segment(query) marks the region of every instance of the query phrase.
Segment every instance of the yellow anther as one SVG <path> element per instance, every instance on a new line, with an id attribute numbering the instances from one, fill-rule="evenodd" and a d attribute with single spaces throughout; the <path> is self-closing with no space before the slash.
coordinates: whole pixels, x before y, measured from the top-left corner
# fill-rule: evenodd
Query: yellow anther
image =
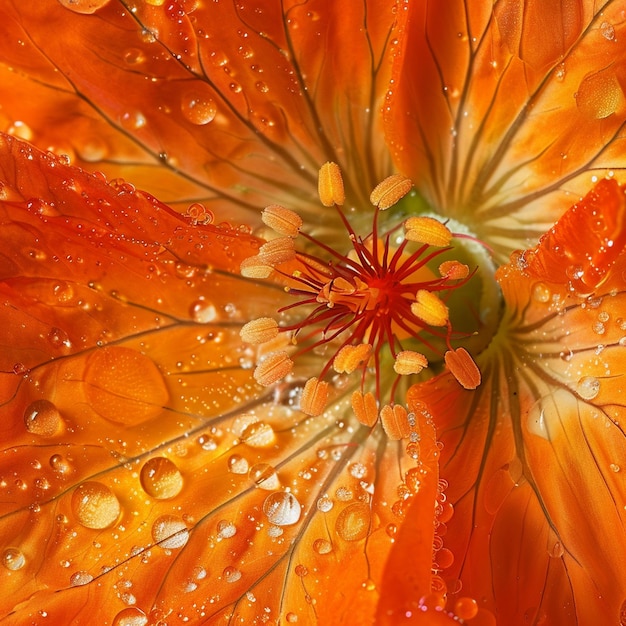
<path id="1" fill-rule="evenodd" d="M 422 216 L 420 217 L 412 217 L 407 219 L 404 224 L 405 232 L 405 238 L 410 241 L 430 245 L 436 247 L 444 247 L 448 246 L 452 238 L 452 233 L 444 224 L 433 218 Z"/>
<path id="2" fill-rule="evenodd" d="M 372 347 L 370 344 L 360 344 L 356 346 L 348 345 L 343 347 L 334 358 L 333 365 L 334 370 L 338 373 L 345 373 L 349 374 L 367 363 L 371 355 Z"/>
<path id="3" fill-rule="evenodd" d="M 310 416 L 319 416 L 324 410 L 328 400 L 328 396 L 329 386 L 327 382 L 321 381 L 317 377 L 312 377 L 305 383 L 300 400 L 300 407 L 301 411 Z"/>
<path id="4" fill-rule="evenodd" d="M 458 280 L 466 278 L 469 274 L 469 267 L 455 260 L 449 260 L 451 261 L 446 261 L 440 264 L 439 271 L 441 276 L 453 280 Z"/>
<path id="5" fill-rule="evenodd" d="M 244 342 L 255 344 L 262 344 L 275 338 L 279 332 L 276 320 L 266 317 L 253 320 L 245 324 L 240 331 L 240 336 Z"/>
<path id="6" fill-rule="evenodd" d="M 293 211 L 278 205 L 270 205 L 263 210 L 261 216 L 263 223 L 281 235 L 293 238 L 297 237 L 302 226 L 303 222 L 301 217 Z"/>
<path id="7" fill-rule="evenodd" d="M 331 162 L 327 162 L 320 168 L 318 180 L 318 192 L 322 205 L 329 207 L 335 205 L 343 205 L 345 201 L 345 196 L 343 180 L 340 168 L 336 163 Z"/>
<path id="8" fill-rule="evenodd" d="M 263 386 L 269 386 L 277 382 L 282 379 L 290 373 L 293 367 L 293 363 L 286 353 L 281 351 L 269 354 L 256 367 L 253 375 L 256 381 Z"/>
<path id="9" fill-rule="evenodd" d="M 481 384 L 481 372 L 476 363 L 466 349 L 461 347 L 454 350 L 450 350 L 445 353 L 444 358 L 446 364 L 452 374 L 463 388 L 467 389 L 475 389 Z"/>
<path id="10" fill-rule="evenodd" d="M 403 406 L 395 404 L 396 405 L 387 405 L 383 406 L 380 412 L 382 427 L 389 439 L 394 440 L 398 440 L 409 437 L 410 433 L 410 427 L 407 410 Z"/>
<path id="11" fill-rule="evenodd" d="M 269 277 L 273 270 L 273 268 L 263 259 L 261 259 L 258 255 L 245 259 L 240 266 L 240 271 L 241 275 L 247 278 L 263 279 Z"/>
<path id="12" fill-rule="evenodd" d="M 376 400 L 374 396 L 371 392 L 364 394 L 358 390 L 353 392 L 351 399 L 351 404 L 355 415 L 358 421 L 365 426 L 371 427 L 378 421 L 378 409 Z"/>
<path id="13" fill-rule="evenodd" d="M 293 238 L 288 237 L 281 237 L 267 242 L 260 247 L 258 255 L 259 259 L 265 264 L 274 267 L 283 263 L 294 260 L 296 255 Z"/>
<path id="14" fill-rule="evenodd" d="M 412 183 L 410 179 L 400 174 L 394 174 L 385 179 L 375 187 L 370 196 L 370 202 L 380 210 L 385 210 L 396 204 L 402 198 L 412 189 Z"/>
<path id="15" fill-rule="evenodd" d="M 428 364 L 427 358 L 423 354 L 413 351 L 403 351 L 398 353 L 394 365 L 394 371 L 400 375 L 405 375 L 416 374 L 422 371 Z"/>
<path id="16" fill-rule="evenodd" d="M 416 296 L 416 301 L 411 306 L 411 312 L 419 319 L 428 325 L 433 326 L 444 326 L 448 323 L 449 315 L 448 307 L 433 293 L 427 290 L 418 290 Z"/>

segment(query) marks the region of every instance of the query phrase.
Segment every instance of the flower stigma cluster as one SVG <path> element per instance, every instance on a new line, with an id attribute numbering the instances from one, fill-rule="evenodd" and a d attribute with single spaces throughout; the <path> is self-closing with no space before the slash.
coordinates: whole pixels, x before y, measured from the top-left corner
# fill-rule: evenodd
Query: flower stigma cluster
<path id="1" fill-rule="evenodd" d="M 308 353 L 322 354 L 325 361 L 320 372 L 306 380 L 300 396 L 300 410 L 311 416 L 321 415 L 327 404 L 331 387 L 326 379 L 332 375 L 354 375 L 359 377 L 359 388 L 352 393 L 351 404 L 358 421 L 371 428 L 380 419 L 389 438 L 398 439 L 409 436 L 408 411 L 394 400 L 399 381 L 442 361 L 462 387 L 473 390 L 481 384 L 481 373 L 470 353 L 463 347 L 453 347 L 453 342 L 474 333 L 454 331 L 448 301 L 452 293 L 468 284 L 477 272 L 455 258 L 441 261 L 441 256 L 454 250 L 452 239 L 467 235 L 452 233 L 446 224 L 430 216 L 412 216 L 381 234 L 378 214 L 392 207 L 412 190 L 411 180 L 399 174 L 391 175 L 374 188 L 369 198 L 374 207 L 372 231 L 364 238 L 355 232 L 343 209 L 345 197 L 341 172 L 337 164 L 328 161 L 320 170 L 318 192 L 324 207 L 334 207 L 348 235 L 350 249 L 345 255 L 303 230 L 303 221 L 294 211 L 274 204 L 263 209 L 262 220 L 275 236 L 261 246 L 257 255 L 246 259 L 241 266 L 242 276 L 264 280 L 272 275 L 285 283 L 285 289 L 296 301 L 278 310 L 282 321 L 267 317 L 252 320 L 241 328 L 241 337 L 246 342 L 260 347 L 254 377 L 260 385 L 270 386 L 290 375 L 297 359 Z M 305 241 L 301 249 L 296 248 L 297 239 Z M 392 371 L 391 383 L 383 385 Z M 301 314 L 293 321 L 293 312 Z"/>

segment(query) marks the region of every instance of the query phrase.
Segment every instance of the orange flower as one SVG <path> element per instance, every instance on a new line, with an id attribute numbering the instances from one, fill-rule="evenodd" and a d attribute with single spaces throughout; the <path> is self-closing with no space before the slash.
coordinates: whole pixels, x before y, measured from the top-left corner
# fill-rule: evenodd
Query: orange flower
<path id="1" fill-rule="evenodd" d="M 3 623 L 109 624 L 468 624 L 475 625 L 626 623 L 626 580 L 623 572 L 625 491 L 621 349 L 626 329 L 624 191 L 615 181 L 623 162 L 625 19 L 616 3 L 418 2 L 245 2 L 72 0 L 14 1 L 0 6 L 2 92 L 0 96 L 0 217 L 3 237 L 0 408 L 3 427 L 0 540 Z"/>

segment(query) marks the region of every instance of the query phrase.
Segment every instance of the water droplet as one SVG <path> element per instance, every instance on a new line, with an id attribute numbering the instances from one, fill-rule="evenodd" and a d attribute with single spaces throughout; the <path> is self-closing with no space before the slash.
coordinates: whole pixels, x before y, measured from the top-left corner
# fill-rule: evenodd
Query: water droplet
<path id="1" fill-rule="evenodd" d="M 584 376 L 577 381 L 576 390 L 579 396 L 585 400 L 592 400 L 598 396 L 600 389 L 600 381 L 596 377 L 588 376 Z"/>
<path id="2" fill-rule="evenodd" d="M 278 489 L 280 486 L 280 481 L 274 468 L 270 465 L 266 463 L 259 463 L 252 466 L 249 471 L 249 477 L 259 488 L 272 491 Z"/>
<path id="3" fill-rule="evenodd" d="M 218 537 L 221 539 L 225 539 L 233 537 L 236 534 L 237 530 L 236 526 L 230 521 L 226 520 L 221 520 L 217 525 Z"/>
<path id="4" fill-rule="evenodd" d="M 50 437 L 56 434 L 59 430 L 62 423 L 62 419 L 60 413 L 55 405 L 51 402 L 44 399 L 33 401 L 27 408 L 24 413 L 24 421 L 26 430 L 33 434 L 44 437 Z"/>
<path id="5" fill-rule="evenodd" d="M 6 548 L 2 554 L 2 563 L 5 568 L 9 570 L 14 571 L 18 570 L 24 567 L 26 560 L 24 554 L 19 550 L 15 548 Z"/>
<path id="6" fill-rule="evenodd" d="M 124 52 L 123 57 L 125 62 L 129 65 L 138 65 L 145 62 L 146 58 L 143 52 L 140 48 L 129 48 Z"/>
<path id="7" fill-rule="evenodd" d="M 265 422 L 260 421 L 248 425 L 241 434 L 241 441 L 247 445 L 254 448 L 264 448 L 272 446 L 276 441 L 276 437 L 273 428 Z"/>
<path id="8" fill-rule="evenodd" d="M 163 549 L 177 549 L 183 547 L 187 542 L 189 538 L 189 531 L 186 525 L 182 519 L 173 515 L 164 515 L 155 520 L 152 526 L 152 536 L 154 541 Z"/>
<path id="9" fill-rule="evenodd" d="M 235 82 L 231 82 L 229 85 L 230 90 L 234 93 L 239 94 L 237 93 L 241 93 L 242 89 L 241 85 L 239 83 Z"/>
<path id="10" fill-rule="evenodd" d="M 287 492 L 275 492 L 267 496 L 263 504 L 263 510 L 269 521 L 278 526 L 291 525 L 297 523 L 300 519 L 302 508 L 295 496 L 291 493 Z"/>
<path id="11" fill-rule="evenodd" d="M 218 316 L 216 307 L 211 302 L 207 301 L 203 298 L 200 298 L 192 303 L 190 307 L 190 315 L 194 321 L 201 324 L 205 324 L 213 322 L 217 319 Z"/>
<path id="12" fill-rule="evenodd" d="M 241 579 L 242 575 L 241 571 L 234 567 L 228 565 L 223 571 L 222 575 L 224 579 L 227 583 L 232 583 L 236 582 Z"/>
<path id="13" fill-rule="evenodd" d="M 228 468 L 231 473 L 236 474 L 248 474 L 249 465 L 248 461 L 243 457 L 237 454 L 234 454 L 229 457 L 228 462 Z"/>
<path id="14" fill-rule="evenodd" d="M 610 41 L 614 40 L 615 36 L 615 29 L 613 25 L 605 21 L 601 23 L 600 28 L 601 33 L 604 38 Z"/>
<path id="15" fill-rule="evenodd" d="M 73 469 L 71 464 L 66 458 L 59 454 L 55 454 L 50 457 L 49 463 L 52 469 L 57 472 L 61 474 L 69 474 Z"/>
<path id="16" fill-rule="evenodd" d="M 89 583 L 93 580 L 93 576 L 89 573 L 83 570 L 74 573 L 70 578 L 70 586 L 79 586 L 84 585 Z"/>
<path id="17" fill-rule="evenodd" d="M 549 288 L 543 283 L 536 283 L 533 287 L 532 292 L 532 296 L 535 301 L 542 303 L 546 303 L 550 301 L 551 296 L 551 292 Z"/>
<path id="18" fill-rule="evenodd" d="M 265 82 L 261 81 L 257 81 L 255 84 L 256 89 L 262 93 L 266 93 L 269 92 L 269 88 L 267 84 Z"/>
<path id="19" fill-rule="evenodd" d="M 357 541 L 365 538 L 368 534 L 370 522 L 370 508 L 366 503 L 360 502 L 354 502 L 343 509 L 337 518 L 335 524 L 335 529 L 338 535 L 343 539 L 347 541 Z"/>
<path id="20" fill-rule="evenodd" d="M 610 467 L 611 471 L 615 473 L 619 473 L 621 470 L 621 469 L 620 465 L 612 463 L 609 467 Z"/>
<path id="21" fill-rule="evenodd" d="M 561 542 L 560 541 L 556 541 L 553 545 L 549 552 L 549 556 L 552 558 L 560 558 L 563 556 L 564 552 L 564 548 Z"/>
<path id="22" fill-rule="evenodd" d="M 547 440 L 549 440 L 549 436 L 545 417 L 545 413 L 542 400 L 539 400 L 533 404 L 529 411 L 527 422 L 527 427 L 530 433 L 534 434 Z"/>
<path id="23" fill-rule="evenodd" d="M 62 6 L 78 14 L 92 14 L 109 3 L 110 0 L 58 0 Z"/>
<path id="24" fill-rule="evenodd" d="M 579 111 L 590 118 L 595 119 L 603 119 L 615 113 L 619 107 L 623 105 L 624 96 L 622 90 L 613 70 L 595 72 L 587 75 L 581 82 L 576 95 L 576 101 Z"/>
<path id="25" fill-rule="evenodd" d="M 69 336 L 67 332 L 57 327 L 52 327 L 48 334 L 47 338 L 50 343 L 53 347 L 58 349 L 63 348 L 71 348 L 71 342 Z"/>
<path id="26" fill-rule="evenodd" d="M 298 621 L 298 615 L 292 612 L 290 612 L 286 614 L 285 618 L 287 623 L 297 623 Z"/>
<path id="27" fill-rule="evenodd" d="M 333 508 L 334 504 L 328 495 L 322 495 L 317 501 L 317 507 L 319 511 L 324 513 L 328 512 Z"/>
<path id="28" fill-rule="evenodd" d="M 472 620 L 478 613 L 478 603 L 474 598 L 466 597 L 462 597 L 457 600 L 454 606 L 454 611 L 457 617 L 463 620 Z"/>
<path id="29" fill-rule="evenodd" d="M 141 483 L 144 490 L 148 495 L 161 500 L 173 498 L 179 494 L 183 487 L 183 477 L 176 465 L 170 459 L 163 457 L 156 457 L 147 461 L 141 469 L 140 478 Z"/>
<path id="30" fill-rule="evenodd" d="M 88 528 L 97 529 L 103 529 L 112 526 L 119 518 L 121 511 L 121 506 L 116 496 L 108 486 L 96 481 L 88 481 L 78 486 L 72 495 L 71 506 L 73 513 L 80 524 Z"/>
<path id="31" fill-rule="evenodd" d="M 216 117 L 217 109 L 215 102 L 211 99 L 195 92 L 191 92 L 184 96 L 181 103 L 181 109 L 183 114 L 187 120 L 196 125 L 204 125 L 210 123 Z"/>
<path id="32" fill-rule="evenodd" d="M 317 553 L 321 555 L 329 554 L 333 548 L 331 542 L 325 539 L 319 538 L 314 541 L 313 546 L 313 550 Z"/>
<path id="33" fill-rule="evenodd" d="M 148 616 L 140 609 L 136 607 L 128 607 L 117 613 L 112 622 L 112 626 L 144 626 L 149 623 Z"/>

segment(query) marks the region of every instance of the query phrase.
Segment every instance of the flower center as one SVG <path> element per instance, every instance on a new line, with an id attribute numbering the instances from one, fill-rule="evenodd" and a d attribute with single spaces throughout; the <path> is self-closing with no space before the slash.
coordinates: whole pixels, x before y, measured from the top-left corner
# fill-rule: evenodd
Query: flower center
<path id="1" fill-rule="evenodd" d="M 349 244 L 346 253 L 340 252 L 312 235 L 302 231 L 302 220 L 295 212 L 275 204 L 263 210 L 262 220 L 277 235 L 262 245 L 256 256 L 246 259 L 240 268 L 244 277 L 265 278 L 273 274 L 281 278 L 294 301 L 278 311 L 280 321 L 268 317 L 250 321 L 240 330 L 243 341 L 263 347 L 253 376 L 261 385 L 271 385 L 291 374 L 295 362 L 310 354 L 322 355 L 323 360 L 318 373 L 306 381 L 300 399 L 300 409 L 310 415 L 318 415 L 325 409 L 329 393 L 328 377 L 338 375 L 359 376 L 359 389 L 352 394 L 352 404 L 357 420 L 372 427 L 380 417 L 386 432 L 396 438 L 408 435 L 407 411 L 393 401 L 400 381 L 442 362 L 465 389 L 475 389 L 481 382 L 480 370 L 465 347 L 453 347 L 456 342 L 476 334 L 481 321 L 476 316 L 474 330 L 454 330 L 449 305 L 456 293 L 467 295 L 477 290 L 470 284 L 478 270 L 459 260 L 453 239 L 472 239 L 466 234 L 451 232 L 447 225 L 431 216 L 411 217 L 381 234 L 378 214 L 390 208 L 412 189 L 410 180 L 400 175 L 391 176 L 375 187 L 370 199 L 375 208 L 371 232 L 363 237 L 356 233 L 342 208 L 345 199 L 341 172 L 335 163 L 327 163 L 320 169 L 319 194 L 323 206 L 335 208 L 345 228 Z M 297 239 L 304 244 L 296 249 Z"/>

